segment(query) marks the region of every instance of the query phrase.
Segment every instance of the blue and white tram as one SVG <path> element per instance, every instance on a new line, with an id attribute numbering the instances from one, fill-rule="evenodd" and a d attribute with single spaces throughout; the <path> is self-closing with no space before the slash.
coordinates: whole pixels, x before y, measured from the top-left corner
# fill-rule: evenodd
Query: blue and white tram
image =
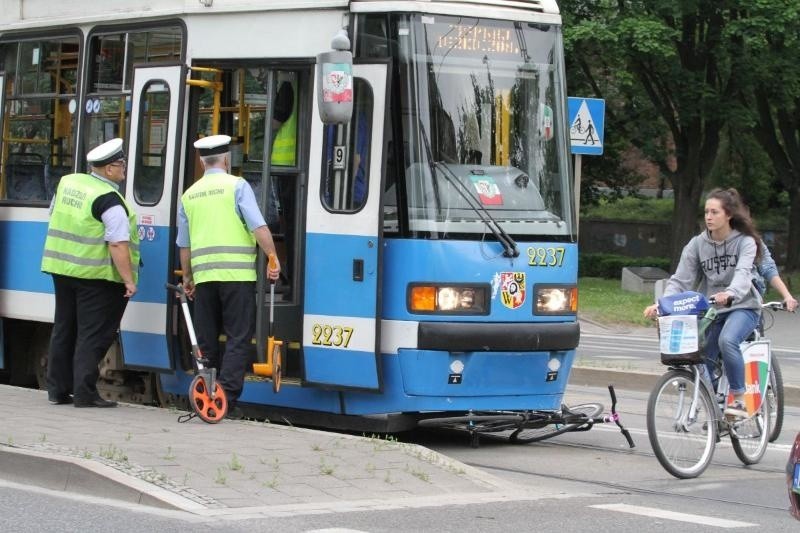
<path id="1" fill-rule="evenodd" d="M 0 315 L 2 319 L 2 376 L 11 383 L 29 384 L 42 379 L 54 306 L 51 280 L 39 271 L 50 200 L 59 176 L 84 169 L 85 153 L 99 142 L 118 135 L 126 139 L 129 162 L 125 194 L 137 210 L 143 263 L 138 293 L 127 308 L 118 342 L 102 364 L 100 392 L 119 400 L 166 403 L 184 398 L 193 374 L 178 308 L 163 284 L 176 281 L 175 223 L 177 199 L 201 172 L 191 145 L 198 136 L 223 132 L 234 137 L 234 170 L 252 183 L 277 242 L 285 272 L 276 289 L 274 334 L 287 344 L 283 386 L 275 393 L 268 378 L 249 376 L 240 401 L 247 407 L 302 423 L 362 427 L 365 419 L 386 430 L 402 429 L 423 412 L 426 417 L 474 411 L 558 410 L 580 336 L 577 320 L 577 216 L 568 150 L 564 64 L 560 17 L 554 0 L 344 1 L 269 2 L 164 0 L 157 11 L 129 0 L 103 4 L 79 0 L 36 14 L 42 3 L 17 0 L 21 8 L 0 13 L 0 125 Z M 352 43 L 354 109 L 348 124 L 323 124 L 318 110 L 316 61 L 342 27 Z M 254 359 L 263 360 L 270 290 L 260 279 Z"/>

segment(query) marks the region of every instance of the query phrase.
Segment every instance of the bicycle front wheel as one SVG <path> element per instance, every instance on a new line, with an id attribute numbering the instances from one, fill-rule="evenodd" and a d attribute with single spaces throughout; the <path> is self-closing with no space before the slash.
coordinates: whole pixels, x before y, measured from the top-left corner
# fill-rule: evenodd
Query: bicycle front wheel
<path id="1" fill-rule="evenodd" d="M 774 353 L 771 356 L 771 365 L 769 378 L 769 384 L 766 395 L 767 400 L 769 404 L 770 416 L 770 427 L 769 442 L 773 442 L 777 440 L 781 432 L 783 423 L 784 413 L 784 387 L 781 369 L 777 358 Z"/>
<path id="2" fill-rule="evenodd" d="M 542 441 L 570 431 L 575 430 L 583 426 L 593 418 L 597 417 L 602 412 L 603 406 L 598 403 L 586 403 L 568 407 L 563 415 L 563 419 L 558 423 L 550 423 L 549 420 L 540 420 L 534 419 L 528 422 L 528 427 L 522 427 L 510 435 L 509 439 L 511 443 L 519 444 Z"/>
<path id="3" fill-rule="evenodd" d="M 762 401 L 760 408 L 752 417 L 731 424 L 730 435 L 733 448 L 737 456 L 743 464 L 748 465 L 754 464 L 760 461 L 767 448 L 770 431 L 770 407 L 768 401 Z"/>
<path id="4" fill-rule="evenodd" d="M 704 386 L 700 384 L 696 402 L 693 402 L 696 386 L 693 373 L 687 370 L 675 369 L 667 372 L 659 379 L 649 398 L 647 409 L 647 426 L 650 443 L 659 462 L 665 470 L 675 477 L 683 479 L 697 477 L 707 468 L 713 457 L 717 436 L 717 421 L 714 415 L 717 408 Z"/>

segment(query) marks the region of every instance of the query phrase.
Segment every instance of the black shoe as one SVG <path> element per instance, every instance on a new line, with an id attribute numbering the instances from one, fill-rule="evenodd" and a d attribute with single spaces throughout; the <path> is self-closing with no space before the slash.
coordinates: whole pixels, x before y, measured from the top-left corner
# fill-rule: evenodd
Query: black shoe
<path id="1" fill-rule="evenodd" d="M 225 418 L 231 420 L 241 420 L 244 418 L 244 414 L 242 410 L 237 406 L 228 409 L 227 414 L 226 412 Z"/>
<path id="2" fill-rule="evenodd" d="M 74 401 L 74 406 L 77 408 L 93 407 L 102 408 L 106 408 L 117 407 L 117 402 L 113 401 L 106 400 L 102 398 L 98 397 L 87 402 L 83 401 Z"/>
<path id="3" fill-rule="evenodd" d="M 48 400 L 51 404 L 56 405 L 60 405 L 69 404 L 73 403 L 73 398 L 68 394 L 61 395 L 48 395 Z"/>

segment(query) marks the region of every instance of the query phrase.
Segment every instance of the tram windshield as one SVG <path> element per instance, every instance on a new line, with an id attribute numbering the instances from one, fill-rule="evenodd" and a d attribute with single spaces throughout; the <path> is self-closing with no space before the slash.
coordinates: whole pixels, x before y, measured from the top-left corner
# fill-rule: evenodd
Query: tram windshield
<path id="1" fill-rule="evenodd" d="M 571 185 L 563 121 L 564 95 L 560 30 L 558 26 L 509 21 L 432 15 L 403 15 L 396 27 L 401 80 L 402 127 L 408 228 L 411 235 L 421 238 L 481 238 L 489 231 L 487 217 L 495 219 L 502 230 L 515 236 L 568 240 L 574 233 Z"/>

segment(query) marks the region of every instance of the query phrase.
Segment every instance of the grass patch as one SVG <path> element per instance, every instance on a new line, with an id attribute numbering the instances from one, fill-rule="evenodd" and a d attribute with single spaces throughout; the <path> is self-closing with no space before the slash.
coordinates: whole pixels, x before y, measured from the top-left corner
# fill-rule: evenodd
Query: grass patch
<path id="1" fill-rule="evenodd" d="M 582 277 L 578 279 L 579 297 L 579 314 L 583 317 L 604 325 L 623 324 L 637 326 L 654 327 L 655 323 L 649 319 L 645 319 L 642 314 L 644 308 L 653 303 L 653 296 L 649 294 L 636 293 L 622 290 L 620 280 L 591 277 Z M 800 272 L 781 272 L 781 276 L 792 294 L 797 298 L 800 294 Z M 781 301 L 782 297 L 770 286 L 763 300 L 768 301 Z"/>
<path id="2" fill-rule="evenodd" d="M 644 318 L 642 314 L 645 307 L 653 303 L 653 296 L 649 294 L 636 293 L 622 290 L 620 280 L 587 277 L 578 279 L 578 295 L 579 315 L 602 324 L 626 324 L 638 326 L 655 326 L 652 320 Z"/>

